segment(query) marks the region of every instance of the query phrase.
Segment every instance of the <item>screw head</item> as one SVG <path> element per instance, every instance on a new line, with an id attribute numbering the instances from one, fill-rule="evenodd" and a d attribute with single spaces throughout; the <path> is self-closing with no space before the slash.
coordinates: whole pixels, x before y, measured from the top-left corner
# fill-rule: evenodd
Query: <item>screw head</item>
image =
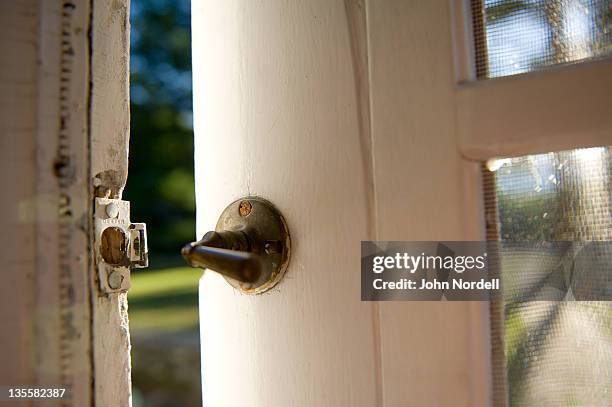
<path id="1" fill-rule="evenodd" d="M 247 216 L 251 213 L 252 207 L 251 203 L 249 201 L 245 200 L 244 200 L 240 202 L 239 207 L 239 212 L 242 217 L 246 217 Z"/>
<path id="2" fill-rule="evenodd" d="M 119 212 L 119 208 L 117 204 L 115 203 L 111 203 L 107 205 L 105 209 L 107 215 L 111 218 L 115 218 L 118 216 Z"/>
<path id="3" fill-rule="evenodd" d="M 283 253 L 282 252 L 282 246 L 281 242 L 277 241 L 267 241 L 264 246 L 264 250 L 267 255 Z"/>
<path id="4" fill-rule="evenodd" d="M 123 283 L 124 277 L 120 272 L 114 271 L 109 275 L 108 280 L 108 284 L 111 289 L 119 289 Z"/>

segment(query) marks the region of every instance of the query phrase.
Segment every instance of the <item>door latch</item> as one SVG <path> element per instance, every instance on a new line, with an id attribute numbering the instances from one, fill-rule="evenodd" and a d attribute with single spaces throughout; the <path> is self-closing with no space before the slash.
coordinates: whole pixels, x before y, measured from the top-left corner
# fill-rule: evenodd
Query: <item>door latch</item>
<path id="1" fill-rule="evenodd" d="M 257 294 L 269 290 L 282 278 L 288 265 L 290 254 L 290 237 L 287 225 L 282 215 L 269 201 L 256 197 L 246 197 L 230 204 L 222 213 L 216 226 L 216 230 L 206 233 L 200 241 L 189 243 L 182 248 L 182 255 L 191 266 L 213 270 L 223 275 L 232 286 L 247 294 Z"/>
<path id="2" fill-rule="evenodd" d="M 148 266 L 148 254 L 146 224 L 142 223 L 131 223 L 130 218 L 130 202 L 116 199 L 102 198 L 95 198 L 94 220 L 95 242 L 95 256 L 100 288 L 102 292 L 107 293 L 125 292 L 131 287 L 130 268 L 144 268 Z"/>

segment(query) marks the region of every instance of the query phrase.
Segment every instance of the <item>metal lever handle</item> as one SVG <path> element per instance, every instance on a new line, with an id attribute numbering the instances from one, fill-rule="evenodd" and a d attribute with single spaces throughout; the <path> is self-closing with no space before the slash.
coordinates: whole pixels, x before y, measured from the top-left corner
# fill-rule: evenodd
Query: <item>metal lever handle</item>
<path id="1" fill-rule="evenodd" d="M 225 276 L 227 283 L 246 294 L 257 294 L 269 290 L 282 278 L 288 265 L 290 254 L 290 235 L 285 221 L 280 213 L 269 201 L 256 197 L 246 197 L 232 203 L 222 212 L 216 227 L 216 231 L 207 232 L 200 241 L 189 243 L 183 247 L 182 254 L 189 265 L 213 270 Z"/>
<path id="2" fill-rule="evenodd" d="M 224 231 L 226 232 L 208 232 L 202 240 L 185 245 L 181 252 L 186 261 L 193 267 L 207 268 L 215 271 L 225 276 L 244 283 L 255 283 L 259 278 L 262 271 L 262 266 L 260 258 L 255 254 L 238 250 L 248 248 L 248 238 L 239 232 Z"/>

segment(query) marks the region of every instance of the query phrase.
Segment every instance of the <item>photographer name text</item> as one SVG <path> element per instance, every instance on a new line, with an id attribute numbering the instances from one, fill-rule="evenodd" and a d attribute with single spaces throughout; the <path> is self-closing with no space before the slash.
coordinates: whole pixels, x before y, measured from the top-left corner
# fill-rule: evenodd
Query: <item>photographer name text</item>
<path id="1" fill-rule="evenodd" d="M 404 278 L 395 281 L 386 281 L 382 279 L 373 279 L 373 288 L 377 290 L 447 290 L 451 289 L 468 290 L 498 290 L 500 287 L 499 279 L 495 278 L 490 280 L 484 278 L 477 281 L 468 281 L 461 279 L 452 279 L 452 281 L 440 281 L 436 279 L 430 280 L 424 278 L 417 281 Z"/>

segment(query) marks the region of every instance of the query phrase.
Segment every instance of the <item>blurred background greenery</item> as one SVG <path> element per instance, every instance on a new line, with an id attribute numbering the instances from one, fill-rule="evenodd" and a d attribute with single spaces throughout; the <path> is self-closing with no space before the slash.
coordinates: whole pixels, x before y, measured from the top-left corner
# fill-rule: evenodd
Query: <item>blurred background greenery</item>
<path id="1" fill-rule="evenodd" d="M 129 175 L 124 197 L 132 204 L 132 218 L 147 223 L 149 238 L 150 267 L 133 273 L 133 288 L 129 292 L 130 322 L 132 338 L 132 373 L 134 406 L 160 407 L 171 406 L 176 407 L 201 405 L 199 349 L 197 283 L 202 271 L 187 268 L 180 255 L 180 247 L 195 238 L 195 208 L 193 158 L 190 0 L 131 0 L 131 130 Z"/>
<path id="2" fill-rule="evenodd" d="M 151 263 L 155 265 L 177 256 L 182 243 L 193 240 L 195 227 L 195 207 L 193 161 L 192 97 L 191 86 L 190 4 L 188 0 L 131 0 L 131 136 L 129 176 L 125 196 L 131 201 L 134 217 L 145 221 L 152 237 L 150 241 Z"/>

